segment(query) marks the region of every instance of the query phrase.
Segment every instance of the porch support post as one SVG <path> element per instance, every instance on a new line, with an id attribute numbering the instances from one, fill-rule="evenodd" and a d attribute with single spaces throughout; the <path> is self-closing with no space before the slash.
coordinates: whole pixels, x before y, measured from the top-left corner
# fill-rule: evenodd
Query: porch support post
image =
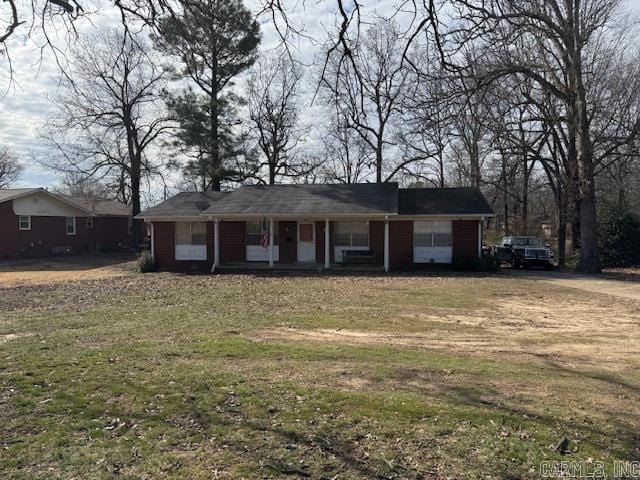
<path id="1" fill-rule="evenodd" d="M 214 260 L 212 266 L 211 272 L 215 272 L 220 265 L 219 255 L 220 251 L 219 246 L 219 220 L 215 218 L 214 223 Z"/>
<path id="2" fill-rule="evenodd" d="M 154 261 L 155 261 L 155 240 L 154 227 L 154 223 L 150 221 L 151 244 L 151 256 Z"/>
<path id="3" fill-rule="evenodd" d="M 389 271 L 389 222 L 388 217 L 385 217 L 384 226 L 384 271 L 387 272 Z"/>
<path id="4" fill-rule="evenodd" d="M 270 218 L 269 223 L 269 266 L 272 267 L 274 266 L 274 223 L 273 218 Z"/>
<path id="5" fill-rule="evenodd" d="M 330 269 L 330 222 L 328 218 L 325 221 L 325 225 L 324 252 L 324 269 Z"/>

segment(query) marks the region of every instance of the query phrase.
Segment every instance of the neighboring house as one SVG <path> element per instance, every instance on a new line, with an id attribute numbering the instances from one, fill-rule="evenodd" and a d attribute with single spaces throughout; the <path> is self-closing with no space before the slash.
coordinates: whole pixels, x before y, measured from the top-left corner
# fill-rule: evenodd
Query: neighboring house
<path id="1" fill-rule="evenodd" d="M 54 194 L 42 188 L 24 188 L 22 189 L 0 189 L 0 258 L 14 258 L 34 256 L 46 256 L 54 254 L 74 252 L 116 250 L 130 246 L 131 207 L 116 201 L 92 199 L 81 197 Z"/>
<path id="2" fill-rule="evenodd" d="M 399 189 L 396 183 L 379 184 L 330 184 L 255 186 L 243 186 L 229 193 L 211 192 L 182 193 L 143 212 L 138 217 L 151 224 L 152 253 L 158 268 L 171 270 L 212 269 L 222 265 L 249 262 L 268 262 L 271 266 L 300 263 L 331 268 L 331 264 L 342 262 L 346 251 L 365 251 L 371 262 L 387 270 L 431 263 L 450 263 L 455 259 L 481 256 L 482 220 L 495 214 L 478 188 Z"/>

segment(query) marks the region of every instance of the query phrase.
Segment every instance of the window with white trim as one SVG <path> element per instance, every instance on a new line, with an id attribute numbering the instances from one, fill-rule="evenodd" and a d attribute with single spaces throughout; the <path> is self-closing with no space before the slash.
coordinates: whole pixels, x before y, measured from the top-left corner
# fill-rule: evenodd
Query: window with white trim
<path id="1" fill-rule="evenodd" d="M 206 245 L 206 222 L 176 222 L 176 245 Z"/>
<path id="2" fill-rule="evenodd" d="M 450 247 L 452 244 L 452 234 L 451 230 L 452 226 L 452 221 L 414 221 L 414 247 Z"/>
<path id="3" fill-rule="evenodd" d="M 76 217 L 66 217 L 66 234 L 71 236 L 76 234 Z"/>
<path id="4" fill-rule="evenodd" d="M 246 246 L 257 246 L 261 245 L 261 241 L 263 225 L 263 221 L 246 221 Z M 278 223 L 274 221 L 274 246 L 279 245 L 279 238 L 278 231 L 279 233 Z M 269 223 L 267 220 L 266 225 L 267 238 L 269 238 Z"/>
<path id="5" fill-rule="evenodd" d="M 31 216 L 20 215 L 19 218 L 19 230 L 31 230 Z"/>
<path id="6" fill-rule="evenodd" d="M 369 247 L 369 221 L 339 221 L 334 223 L 334 245 L 337 247 Z"/>
<path id="7" fill-rule="evenodd" d="M 207 260 L 207 224 L 204 222 L 175 222 L 175 260 Z"/>

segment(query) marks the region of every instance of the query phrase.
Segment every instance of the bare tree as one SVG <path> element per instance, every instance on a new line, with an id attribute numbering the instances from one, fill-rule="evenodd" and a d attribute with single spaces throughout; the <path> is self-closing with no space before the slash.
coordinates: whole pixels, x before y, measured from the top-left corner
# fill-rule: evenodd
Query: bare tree
<path id="1" fill-rule="evenodd" d="M 480 43 L 479 48 L 483 53 L 485 69 L 476 76 L 481 84 L 488 84 L 506 76 L 521 75 L 536 83 L 543 90 L 564 103 L 572 151 L 569 157 L 575 159 L 575 171 L 580 204 L 580 238 L 581 242 L 579 270 L 586 272 L 600 272 L 598 253 L 594 165 L 593 136 L 588 113 L 591 100 L 587 94 L 588 67 L 586 63 L 588 46 L 597 40 L 599 33 L 613 22 L 623 0 L 538 0 L 527 2 L 516 0 L 454 0 L 455 5 L 462 13 L 462 26 L 457 27 L 458 36 L 465 42 L 471 37 Z"/>
<path id="2" fill-rule="evenodd" d="M 409 72 L 402 62 L 403 53 L 402 32 L 392 20 L 380 19 L 377 24 L 370 27 L 357 42 L 355 46 L 357 54 L 352 57 L 352 61 L 345 61 L 344 52 L 339 47 L 334 50 L 323 73 L 322 85 L 330 98 L 330 103 L 336 103 L 341 111 L 347 113 L 350 126 L 360 137 L 372 152 L 374 159 L 376 182 L 388 181 L 413 159 L 398 163 L 392 163 L 385 157 L 386 149 L 394 144 L 392 125 L 398 115 Z"/>
<path id="3" fill-rule="evenodd" d="M 118 32 L 110 31 L 80 43 L 74 51 L 74 81 L 66 84 L 62 97 L 56 102 L 58 113 L 50 122 L 48 128 L 48 139 L 58 152 L 56 156 L 42 162 L 59 171 L 94 179 L 98 178 L 117 193 L 117 198 L 126 203 L 131 203 L 134 216 L 140 212 L 140 189 L 142 180 L 159 173 L 159 167 L 150 153 L 161 137 L 171 128 L 162 108 L 161 91 L 165 84 L 165 72 L 150 58 L 145 45 L 141 40 L 133 42 Z"/>
<path id="4" fill-rule="evenodd" d="M 295 151 L 308 129 L 300 125 L 300 109 L 299 98 L 302 75 L 300 66 L 284 54 L 266 54 L 257 62 L 248 80 L 248 99 L 249 117 L 263 157 L 255 166 L 255 176 L 269 185 L 275 184 L 279 177 L 294 177 L 306 174 L 308 166 L 296 161 Z M 266 168 L 267 180 L 262 180 L 262 174 Z"/>
<path id="5" fill-rule="evenodd" d="M 414 160 L 405 169 L 408 176 L 414 179 L 436 187 L 444 187 L 447 182 L 447 155 L 453 136 L 455 113 L 452 94 L 456 91 L 449 86 L 456 80 L 441 68 L 440 61 L 432 52 L 432 45 L 428 44 L 416 46 L 416 60 L 420 65 L 420 73 L 412 70 L 407 93 L 403 97 L 403 127 L 399 132 L 399 143 L 402 147 L 403 159 Z"/>
<path id="6" fill-rule="evenodd" d="M 12 150 L 4 146 L 0 146 L 0 188 L 7 188 L 18 179 L 24 170 L 24 166 L 18 160 Z"/>
<path id="7" fill-rule="evenodd" d="M 106 199 L 113 198 L 113 192 L 105 185 L 99 179 L 88 177 L 85 175 L 79 174 L 67 173 L 64 176 L 59 185 L 53 189 L 54 192 L 68 195 L 99 199 Z"/>
<path id="8" fill-rule="evenodd" d="M 324 156 L 321 169 L 324 180 L 328 182 L 347 183 L 358 183 L 364 180 L 370 172 L 370 168 L 373 161 L 373 154 L 369 147 L 350 125 L 348 113 L 338 110 L 327 118 L 327 126 L 323 134 L 322 141 Z"/>

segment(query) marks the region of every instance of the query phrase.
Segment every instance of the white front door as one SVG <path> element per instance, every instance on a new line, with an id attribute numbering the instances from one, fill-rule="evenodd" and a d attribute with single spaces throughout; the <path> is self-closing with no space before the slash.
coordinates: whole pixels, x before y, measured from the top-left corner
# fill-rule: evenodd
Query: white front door
<path id="1" fill-rule="evenodd" d="M 315 224 L 312 222 L 299 222 L 297 228 L 298 232 L 297 255 L 297 261 L 302 262 L 314 262 L 316 258 L 315 233 Z"/>

